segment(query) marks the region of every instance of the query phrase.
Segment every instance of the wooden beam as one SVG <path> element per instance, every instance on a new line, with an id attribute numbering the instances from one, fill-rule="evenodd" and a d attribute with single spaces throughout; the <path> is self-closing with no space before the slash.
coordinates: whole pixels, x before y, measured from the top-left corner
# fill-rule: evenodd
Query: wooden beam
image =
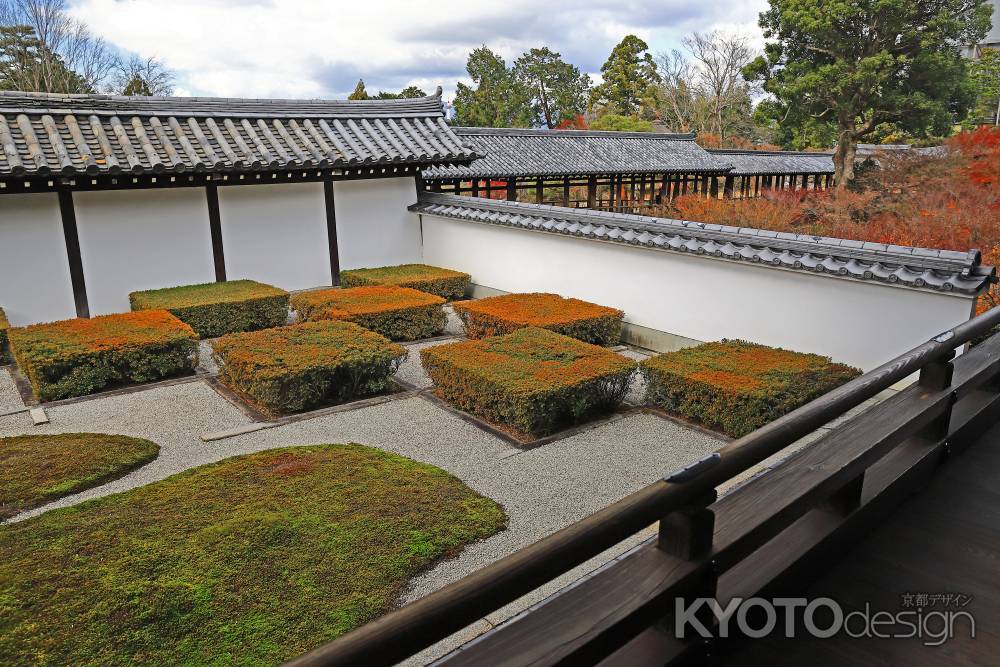
<path id="1" fill-rule="evenodd" d="M 593 209 L 596 207 L 597 189 L 597 180 L 596 176 L 592 175 L 588 177 L 587 188 L 587 209 Z"/>
<path id="2" fill-rule="evenodd" d="M 334 185 L 332 180 L 325 180 L 323 183 L 324 191 L 330 262 L 331 274 L 331 284 L 334 286 L 340 286 L 340 266 L 339 249 L 336 220 Z"/>
<path id="3" fill-rule="evenodd" d="M 506 187 L 506 197 L 508 201 L 517 201 L 517 177 L 512 178 L 508 179 Z"/>
<path id="4" fill-rule="evenodd" d="M 223 282 L 227 281 L 224 253 L 220 211 L 217 186 L 209 183 L 206 187 L 206 195 L 209 219 L 216 282 Z"/>
<path id="5" fill-rule="evenodd" d="M 69 189 L 59 189 L 58 197 L 71 280 L 77 317 L 90 318 L 89 306 L 82 261 L 78 230 L 72 193 Z"/>
<path id="6" fill-rule="evenodd" d="M 562 203 L 563 207 L 569 207 L 570 193 L 570 181 L 569 176 L 565 177 L 563 182 Z"/>
<path id="7" fill-rule="evenodd" d="M 535 187 L 535 203 L 539 204 L 543 203 L 543 179 L 537 177 Z"/>

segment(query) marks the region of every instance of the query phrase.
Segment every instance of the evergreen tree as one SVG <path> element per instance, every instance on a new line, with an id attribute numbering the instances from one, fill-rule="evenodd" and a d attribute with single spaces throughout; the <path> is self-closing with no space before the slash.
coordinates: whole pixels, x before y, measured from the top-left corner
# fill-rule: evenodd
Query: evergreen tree
<path id="1" fill-rule="evenodd" d="M 551 129 L 563 122 L 583 113 L 586 107 L 587 96 L 590 86 L 590 77 L 586 74 L 581 73 L 577 67 L 563 61 L 559 53 L 553 52 L 547 47 L 531 49 L 514 62 L 514 74 L 525 87 L 531 91 L 537 124 L 543 124 Z"/>
<path id="2" fill-rule="evenodd" d="M 613 113 L 625 116 L 650 116 L 656 106 L 657 94 L 656 87 L 661 81 L 652 55 L 648 53 L 648 45 L 636 35 L 627 35 L 612 51 L 608 59 L 601 67 L 603 82 L 591 90 L 590 101 L 590 108 L 599 112 Z"/>
<path id="3" fill-rule="evenodd" d="M 470 54 L 466 68 L 475 88 L 459 82 L 455 99 L 456 121 L 459 125 L 497 127 L 530 127 L 534 119 L 531 91 L 519 80 L 501 57 L 482 45 Z"/>
<path id="4" fill-rule="evenodd" d="M 966 115 L 975 98 L 961 46 L 978 43 L 990 28 L 990 8 L 986 0 L 770 0 L 770 9 L 759 16 L 765 37 L 774 40 L 766 45 L 765 53 L 745 69 L 746 78 L 762 82 L 765 91 L 773 95 L 772 116 L 786 131 L 816 133 L 823 124 L 836 129 L 837 145 L 834 157 L 836 184 L 843 188 L 853 179 L 857 143 L 888 123 L 912 135 L 945 134 Z"/>
<path id="5" fill-rule="evenodd" d="M 348 97 L 349 100 L 366 100 L 371 99 L 366 90 L 365 85 L 363 80 L 360 78 L 353 92 Z"/>

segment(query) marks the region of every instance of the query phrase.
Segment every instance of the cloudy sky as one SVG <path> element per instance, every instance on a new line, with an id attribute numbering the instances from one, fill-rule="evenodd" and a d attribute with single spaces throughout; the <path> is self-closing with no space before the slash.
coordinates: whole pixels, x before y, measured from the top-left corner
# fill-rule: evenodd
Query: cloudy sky
<path id="1" fill-rule="evenodd" d="M 634 33 L 646 40 L 654 52 L 679 46 L 680 38 L 689 32 L 716 29 L 742 32 L 760 41 L 756 20 L 767 0 L 719 3 L 708 0 L 547 0 L 504 0 L 236 0 L 71 0 L 74 13 L 111 44 L 146 57 L 157 57 L 176 73 L 177 95 L 263 97 L 345 97 L 362 77 L 369 91 L 399 89 L 413 83 L 430 92 L 440 84 L 448 97 L 464 74 L 465 61 L 470 50 L 484 43 L 510 61 L 529 47 L 548 45 L 585 71 L 596 73 L 612 48 L 625 34 Z"/>

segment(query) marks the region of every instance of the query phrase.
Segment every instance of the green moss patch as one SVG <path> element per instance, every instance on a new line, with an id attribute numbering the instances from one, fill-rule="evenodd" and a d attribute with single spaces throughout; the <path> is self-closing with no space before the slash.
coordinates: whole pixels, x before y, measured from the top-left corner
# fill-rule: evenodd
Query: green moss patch
<path id="1" fill-rule="evenodd" d="M 286 323 L 288 314 L 289 294 L 285 291 L 269 285 L 250 280 L 225 281 L 135 292 L 129 295 L 132 310 L 164 309 L 192 327 L 201 338 L 217 337 L 229 333 L 251 331 L 280 326 Z"/>
<path id="2" fill-rule="evenodd" d="M 201 665 L 273 665 L 307 651 L 388 611 L 411 577 L 440 558 L 457 553 L 464 545 L 499 531 L 507 521 L 502 509 L 439 468 L 359 445 L 318 445 L 266 451 L 207 465 L 128 492 L 91 501 L 0 529 L 0 664 Z"/>
<path id="3" fill-rule="evenodd" d="M 340 272 L 341 284 L 344 288 L 367 286 L 390 286 L 410 288 L 436 295 L 449 300 L 463 298 L 470 284 L 470 274 L 424 264 L 405 264 L 403 265 L 348 270 Z"/>
<path id="4" fill-rule="evenodd" d="M 160 447 L 149 441 L 125 436 L 87 433 L 70 433 L 49 435 L 25 435 L 0 439 L 0 520 L 27 509 L 102 484 L 156 458 Z"/>

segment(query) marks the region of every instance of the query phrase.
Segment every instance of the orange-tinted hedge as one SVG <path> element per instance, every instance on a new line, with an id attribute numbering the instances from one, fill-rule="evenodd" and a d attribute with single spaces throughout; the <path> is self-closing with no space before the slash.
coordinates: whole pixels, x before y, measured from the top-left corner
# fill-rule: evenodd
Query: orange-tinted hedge
<path id="1" fill-rule="evenodd" d="M 581 422 L 596 414 L 614 409 L 623 399 L 637 364 L 631 360 L 600 347 L 543 329 L 521 328 L 508 335 L 436 346 L 421 350 L 422 364 L 435 384 L 435 393 L 453 405 L 522 434 L 539 436 L 554 432 L 564 425 Z"/>
<path id="2" fill-rule="evenodd" d="M 620 341 L 623 311 L 572 298 L 564 298 L 558 295 L 545 293 L 529 293 L 525 294 L 512 294 L 454 304 L 455 311 L 464 323 L 467 335 L 474 338 L 506 334 L 523 327 L 539 327 L 598 345 L 613 345 Z"/>
<path id="3" fill-rule="evenodd" d="M 9 358 L 7 350 L 8 335 L 9 323 L 2 308 L 0 308 L 0 364 L 5 364 L 9 362 Z"/>
<path id="4" fill-rule="evenodd" d="M 246 333 L 230 334 L 215 341 L 213 356 L 220 366 L 219 379 L 272 412 L 292 412 L 331 402 L 375 394 L 385 390 L 391 377 L 407 354 L 406 349 L 377 334 L 349 322 L 322 320 Z"/>
<path id="5" fill-rule="evenodd" d="M 445 324 L 445 315 L 442 306 L 446 301 L 441 297 L 408 288 L 384 286 L 370 286 L 342 289 L 317 290 L 295 294 L 292 299 L 292 306 L 304 320 L 336 319 L 355 323 L 393 340 L 410 341 L 434 336 L 442 332 Z"/>
<path id="6" fill-rule="evenodd" d="M 9 333 L 12 350 L 18 364 L 31 383 L 36 397 L 40 400 L 52 400 L 89 394 L 110 386 L 155 380 L 193 371 L 197 364 L 198 339 L 192 328 L 164 310 L 149 310 L 85 319 L 81 318 L 11 329 Z"/>
<path id="7" fill-rule="evenodd" d="M 349 270 L 340 272 L 341 284 L 345 288 L 374 285 L 406 287 L 432 294 L 451 300 L 463 297 L 470 284 L 470 274 L 423 264 L 406 264 L 404 265 Z"/>
<path id="8" fill-rule="evenodd" d="M 815 354 L 806 354 L 740 341 L 719 341 L 660 355 L 644 361 L 639 365 L 648 385 L 647 400 L 669 411 L 704 424 L 734 437 L 745 435 L 858 376 L 861 371 Z"/>

